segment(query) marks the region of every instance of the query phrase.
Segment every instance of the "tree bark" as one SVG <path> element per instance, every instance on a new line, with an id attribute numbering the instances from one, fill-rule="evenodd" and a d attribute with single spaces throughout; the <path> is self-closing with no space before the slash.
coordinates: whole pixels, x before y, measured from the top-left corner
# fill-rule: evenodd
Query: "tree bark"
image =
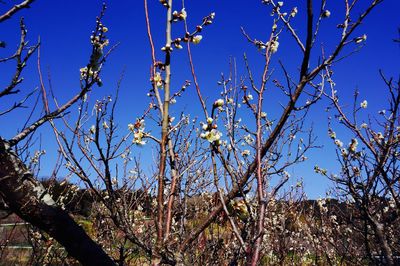
<path id="1" fill-rule="evenodd" d="M 371 216 L 369 217 L 373 224 L 374 225 L 376 234 L 381 245 L 381 249 L 382 249 L 385 260 L 386 265 L 390 266 L 395 265 L 393 258 L 393 254 L 390 246 L 384 232 L 384 226 L 376 219 Z"/>
<path id="2" fill-rule="evenodd" d="M 32 173 L 11 149 L 6 141 L 0 138 L 0 195 L 10 209 L 24 220 L 44 231 L 60 243 L 66 250 L 68 254 L 76 259 L 84 265 L 116 265 L 113 261 L 103 250 L 99 245 L 95 243 L 77 223 L 72 218 L 67 212 L 58 207 L 39 181 L 34 178 Z"/>

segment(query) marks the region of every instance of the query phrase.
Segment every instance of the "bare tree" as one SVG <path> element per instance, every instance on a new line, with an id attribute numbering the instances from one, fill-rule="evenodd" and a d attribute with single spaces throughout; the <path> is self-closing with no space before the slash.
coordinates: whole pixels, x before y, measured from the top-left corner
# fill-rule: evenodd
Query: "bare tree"
<path id="1" fill-rule="evenodd" d="M 98 72 L 103 60 L 103 56 L 95 57 L 101 52 L 98 43 L 94 42 L 91 60 L 88 66 L 88 71 L 95 71 L 93 75 L 87 76 L 78 94 L 68 102 L 51 112 L 46 104 L 45 115 L 30 123 L 29 119 L 21 132 L 8 140 L 0 137 L 0 194 L 8 209 L 28 222 L 46 232 L 64 246 L 69 254 L 84 264 L 91 265 L 108 264 L 112 266 L 113 262 L 107 255 L 66 212 L 56 205 L 52 198 L 35 178 L 32 172 L 21 159 L 22 153 L 29 145 L 29 137 L 44 123 L 61 116 L 68 108 L 83 97 L 99 79 Z M 23 82 L 22 73 L 32 55 L 39 49 L 40 43 L 29 47 L 26 38 L 26 26 L 21 18 L 20 28 L 21 36 L 19 46 L 13 55 L 0 60 L 1 64 L 16 62 L 15 71 L 9 83 L 0 91 L 0 98 L 10 97 L 22 93 L 18 87 Z M 0 17 L 0 23 L 9 18 L 22 8 L 27 8 L 32 1 L 26 1 L 14 6 Z M 18 110 L 34 92 L 30 92 L 8 109 L 2 111 L 0 115 L 7 115 Z M 100 28 L 99 28 L 101 15 L 96 26 L 96 39 Z M 104 42 L 104 37 L 99 35 L 99 43 Z M 18 146 L 28 137 L 28 140 L 25 145 Z"/>
<path id="2" fill-rule="evenodd" d="M 398 253 L 394 232 L 399 220 L 399 172 L 398 167 L 399 145 L 399 112 L 400 98 L 399 81 L 388 79 L 380 72 L 382 78 L 389 92 L 389 106 L 379 112 L 379 117 L 370 116 L 367 120 L 362 118 L 362 114 L 368 106 L 368 100 L 359 101 L 359 91 L 355 93 L 353 108 L 351 112 L 347 114 L 343 105 L 339 103 L 339 97 L 336 93 L 333 85 L 329 96 L 340 124 L 350 131 L 354 137 L 346 147 L 331 128 L 329 134 L 339 148 L 337 153 L 342 169 L 339 175 L 335 175 L 331 177 L 338 185 L 341 194 L 347 195 L 352 200 L 359 211 L 355 218 L 361 220 L 356 229 L 363 233 L 365 250 L 370 259 L 382 253 L 388 265 L 394 265 L 393 253 L 395 248 Z M 375 241 L 380 245 L 375 245 Z"/>

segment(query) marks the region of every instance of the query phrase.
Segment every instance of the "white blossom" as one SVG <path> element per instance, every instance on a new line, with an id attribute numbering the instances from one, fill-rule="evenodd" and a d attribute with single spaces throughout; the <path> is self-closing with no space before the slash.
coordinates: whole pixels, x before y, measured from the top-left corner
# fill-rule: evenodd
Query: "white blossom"
<path id="1" fill-rule="evenodd" d="M 138 130 L 138 131 L 134 133 L 134 136 L 133 143 L 139 145 L 145 145 L 146 143 L 147 142 L 143 140 L 144 134 L 142 130 Z"/>
<path id="2" fill-rule="evenodd" d="M 153 81 L 156 86 L 156 87 L 161 88 L 163 85 L 163 80 L 160 73 L 158 72 L 157 71 L 154 77 L 153 76 Z"/>
<path id="3" fill-rule="evenodd" d="M 364 109 L 367 108 L 368 104 L 367 100 L 364 100 L 364 101 L 360 103 L 360 107 Z"/>
<path id="4" fill-rule="evenodd" d="M 215 107 L 222 107 L 224 104 L 224 100 L 223 99 L 219 99 L 215 101 L 214 104 Z"/>
<path id="5" fill-rule="evenodd" d="M 203 37 L 202 35 L 195 35 L 192 40 L 193 44 L 199 44 Z"/>
<path id="6" fill-rule="evenodd" d="M 94 126 L 93 124 L 90 128 L 90 132 L 91 134 L 95 134 L 96 130 L 95 124 Z"/>
<path id="7" fill-rule="evenodd" d="M 214 143 L 219 144 L 219 141 L 222 135 L 223 134 L 219 131 L 215 129 L 210 130 L 212 131 L 208 131 L 206 132 L 201 134 L 200 137 L 207 140 L 211 143 Z"/>
<path id="8" fill-rule="evenodd" d="M 343 146 L 343 141 L 342 143 L 339 139 L 335 139 L 334 143 L 335 141 L 335 143 L 339 148 Z"/>
<path id="9" fill-rule="evenodd" d="M 323 18 L 329 18 L 331 14 L 332 13 L 328 10 L 325 10 L 322 15 Z"/>
<path id="10" fill-rule="evenodd" d="M 295 17 L 298 12 L 298 11 L 297 7 L 294 7 L 291 12 L 290 15 L 291 17 Z"/>
<path id="11" fill-rule="evenodd" d="M 244 150 L 241 154 L 241 155 L 246 157 L 250 155 L 250 150 L 246 150 L 248 149 Z"/>

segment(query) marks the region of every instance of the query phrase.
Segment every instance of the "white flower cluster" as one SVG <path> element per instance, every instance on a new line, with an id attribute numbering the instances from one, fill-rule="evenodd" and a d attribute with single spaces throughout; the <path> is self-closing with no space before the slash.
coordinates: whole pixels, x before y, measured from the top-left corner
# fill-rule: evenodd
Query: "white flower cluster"
<path id="1" fill-rule="evenodd" d="M 254 142 L 254 138 L 249 134 L 245 136 L 244 137 L 244 141 L 249 145 L 253 144 Z"/>
<path id="2" fill-rule="evenodd" d="M 278 39 L 276 36 L 276 40 L 272 40 L 270 44 L 270 50 L 272 54 L 276 53 L 278 51 L 279 43 L 277 40 Z M 267 42 L 267 46 L 269 43 L 270 42 Z"/>
<path id="3" fill-rule="evenodd" d="M 145 137 L 144 131 L 145 123 L 146 122 L 142 119 L 137 119 L 137 121 L 133 124 L 128 124 L 128 129 L 135 134 L 134 135 L 133 143 L 137 145 L 145 145 L 146 143 L 146 141 L 142 139 Z"/>
<path id="4" fill-rule="evenodd" d="M 31 161 L 30 159 L 31 164 L 38 164 L 41 156 L 47 153 L 45 152 L 47 151 L 43 150 L 41 151 L 36 151 L 33 157 L 31 157 Z"/>
<path id="5" fill-rule="evenodd" d="M 247 150 L 243 150 L 241 154 L 243 157 L 246 157 L 250 155 L 251 154 L 250 150 L 246 149 Z"/>
<path id="6" fill-rule="evenodd" d="M 155 87 L 160 88 L 162 88 L 164 84 L 163 78 L 162 77 L 160 73 L 158 72 L 157 71 L 152 79 L 152 81 Z"/>
<path id="7" fill-rule="evenodd" d="M 259 49 L 263 50 L 267 48 L 269 45 L 269 51 L 273 54 L 277 52 L 278 50 L 279 44 L 278 40 L 278 36 L 276 36 L 275 39 L 274 39 L 269 42 L 269 41 L 265 43 L 261 42 L 257 42 L 256 45 Z M 273 27 L 274 30 L 277 27 Z M 276 24 L 273 25 L 276 26 Z"/>
<path id="8" fill-rule="evenodd" d="M 204 132 L 201 133 L 200 136 L 203 139 L 205 139 L 211 143 L 218 145 L 222 144 L 221 143 L 222 132 L 221 134 L 221 132 L 217 130 L 217 125 L 215 124 L 213 124 L 213 119 L 210 117 L 207 118 L 207 123 L 203 123 L 202 128 Z"/>
<path id="9" fill-rule="evenodd" d="M 187 17 L 187 13 L 185 9 L 186 8 L 182 8 L 182 10 L 178 12 L 179 11 L 175 11 L 172 13 L 173 19 L 174 22 L 181 21 L 185 20 Z"/>
<path id="10" fill-rule="evenodd" d="M 90 37 L 90 40 L 93 47 L 94 48 L 90 58 L 90 62 L 86 67 L 80 68 L 80 76 L 81 80 L 86 80 L 92 78 L 94 78 L 98 86 L 102 86 L 102 82 L 98 75 L 102 61 L 103 54 L 103 50 L 105 46 L 109 45 L 109 40 L 106 38 L 105 33 L 108 32 L 108 28 L 104 26 L 101 22 L 97 21 L 97 28 Z"/>
<path id="11" fill-rule="evenodd" d="M 222 135 L 223 134 L 219 131 L 215 129 L 213 129 L 211 130 L 201 134 L 201 138 L 208 140 L 210 143 L 214 143 L 218 145 L 220 143 L 220 139 Z"/>
<path id="12" fill-rule="evenodd" d="M 349 151 L 353 153 L 355 153 L 358 145 L 358 140 L 356 139 L 352 139 L 350 144 L 349 145 Z"/>
<path id="13" fill-rule="evenodd" d="M 93 77 L 96 75 L 97 75 L 97 71 L 93 71 L 93 69 L 88 69 L 87 65 L 86 67 L 80 68 L 80 76 L 81 80 L 82 80 Z"/>

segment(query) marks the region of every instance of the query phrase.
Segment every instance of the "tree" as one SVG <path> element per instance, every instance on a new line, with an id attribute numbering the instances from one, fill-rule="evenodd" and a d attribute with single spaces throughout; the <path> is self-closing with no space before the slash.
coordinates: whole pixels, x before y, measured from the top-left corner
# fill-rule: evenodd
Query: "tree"
<path id="1" fill-rule="evenodd" d="M 102 23 L 103 11 L 96 21 L 96 27 L 91 37 L 92 47 L 89 63 L 80 70 L 80 90 L 69 102 L 50 112 L 46 89 L 42 81 L 40 91 L 45 115 L 8 140 L 1 139 L 0 178 L 1 196 L 13 212 L 55 238 L 69 253 L 83 264 L 113 264 L 111 257 L 121 265 L 132 259 L 133 254 L 139 257 L 137 263 L 168 264 L 223 263 L 256 265 L 268 259 L 269 250 L 280 250 L 282 263 L 289 252 L 283 248 L 278 248 L 271 239 L 282 232 L 268 227 L 279 225 L 273 213 L 286 220 L 297 220 L 293 212 L 301 184 L 280 196 L 290 177 L 287 168 L 307 160 L 306 152 L 316 146 L 312 131 L 304 125 L 305 118 L 313 105 L 321 99 L 330 80 L 330 71 L 347 47 L 359 47 L 366 37 L 354 37 L 354 33 L 371 11 L 382 1 L 375 0 L 368 4 L 356 19 L 351 20 L 351 13 L 358 1 L 345 2 L 345 17 L 341 25 L 342 32 L 339 40 L 330 52 L 324 50 L 317 55 L 314 48 L 321 24 L 331 15 L 323 0 L 318 11 L 314 8 L 312 0 L 306 1 L 306 35 L 301 37 L 291 24 L 298 12 L 296 7 L 287 9 L 283 2 L 263 1 L 273 14 L 272 29 L 264 41 L 253 38 L 242 28 L 244 38 L 258 49 L 264 65 L 258 78 L 254 75 L 250 61 L 244 56 L 247 79 L 238 79 L 235 60 L 230 63 L 231 72 L 220 79 L 221 98 L 208 103 L 197 76 L 190 46 L 201 43 L 204 31 L 214 23 L 215 13 L 209 13 L 193 30 L 188 24 L 189 13 L 183 3 L 177 9 L 171 0 L 160 1 L 166 13 L 165 43 L 157 45 L 154 41 L 147 1 L 144 0 L 147 30 L 151 54 L 150 80 L 151 84 L 149 107 L 136 120 L 127 125 L 127 131 L 119 129 L 115 115 L 118 101 L 119 81 L 115 97 L 106 97 L 93 103 L 88 100 L 93 86 L 102 86 L 100 75 L 105 60 L 114 47 L 106 52 L 108 28 Z M 60 157 L 69 173 L 79 178 L 88 189 L 96 205 L 92 218 L 96 227 L 95 237 L 102 249 L 79 227 L 69 215 L 56 205 L 21 159 L 23 151 L 19 147 L 23 140 L 29 139 L 23 147 L 30 148 L 29 136 L 44 123 L 51 124 L 59 149 Z M 272 61 L 279 48 L 279 37 L 286 33 L 292 37 L 301 58 L 297 68 L 299 72 L 292 73 L 279 61 L 282 76 L 273 77 Z M 17 59 L 16 75 L 0 97 L 18 93 L 16 88 L 22 81 L 20 77 L 28 59 L 35 51 L 40 52 L 40 44 L 26 48 L 25 25 L 21 22 L 21 44 L 16 54 L 2 62 Z M 183 113 L 179 118 L 171 117 L 170 109 L 175 101 L 184 96 L 192 82 L 194 85 L 204 117 L 197 120 Z M 171 84 L 173 58 L 180 49 L 186 49 L 193 81 L 183 81 L 180 89 L 174 91 Z M 269 85 L 279 89 L 286 98 L 281 113 L 274 118 L 267 115 L 264 101 Z M 139 158 L 130 156 L 136 146 L 152 146 L 156 162 L 152 172 L 144 171 Z M 73 105 L 79 105 L 78 117 L 65 118 L 65 112 Z M 185 31 L 173 37 L 172 30 L 179 23 L 184 25 Z M 8 13 L 13 14 L 33 1 L 24 1 L 25 5 L 13 7 Z M 24 99 L 6 112 L 16 111 L 24 103 Z M 249 118 L 244 121 L 238 119 L 238 113 L 247 113 Z M 142 193 L 131 193 L 139 188 Z M 38 59 L 39 75 L 41 80 L 40 64 Z M 205 256 L 209 250 L 214 256 Z M 145 201 L 152 205 L 143 207 Z M 241 102 L 245 108 L 240 109 Z"/>
<path id="2" fill-rule="evenodd" d="M 389 92 L 389 103 L 388 107 L 380 111 L 378 119 L 372 116 L 367 119 L 362 119 L 362 113 L 368 106 L 368 100 L 358 101 L 359 91 L 355 92 L 353 109 L 350 114 L 346 114 L 332 85 L 332 89 L 329 95 L 333 107 L 337 112 L 339 123 L 351 132 L 353 136 L 348 146 L 344 146 L 332 128 L 329 133 L 338 148 L 337 156 L 342 169 L 339 175 L 335 175 L 331 177 L 338 185 L 340 194 L 350 198 L 360 212 L 355 215 L 355 219 L 360 219 L 362 224 L 355 224 L 355 230 L 362 232 L 365 240 L 365 252 L 372 261 L 375 254 L 383 254 L 386 265 L 395 265 L 393 249 L 397 249 L 395 229 L 398 225 L 399 217 L 399 172 L 398 167 L 399 145 L 399 112 L 400 98 L 399 81 L 388 79 L 380 72 L 382 78 Z M 374 242 L 379 243 L 375 246 Z"/>
<path id="3" fill-rule="evenodd" d="M 65 211 L 58 207 L 39 181 L 34 176 L 32 172 L 20 158 L 22 151 L 16 145 L 32 134 L 39 126 L 59 116 L 87 92 L 97 80 L 97 75 L 88 78 L 78 94 L 67 103 L 51 113 L 47 106 L 45 115 L 26 127 L 12 139 L 6 140 L 0 137 L 0 194 L 8 209 L 15 213 L 28 222 L 44 231 L 54 238 L 65 247 L 69 254 L 85 265 L 114 264 L 108 256 Z M 24 79 L 20 77 L 28 61 L 35 51 L 39 50 L 40 44 L 28 47 L 26 37 L 27 31 L 22 18 L 20 25 L 21 37 L 18 49 L 12 56 L 2 59 L 0 63 L 7 63 L 13 59 L 16 63 L 15 72 L 9 84 L 0 93 L 0 98 L 9 97 L 20 92 L 18 86 Z M 25 1 L 13 7 L 8 11 L 0 16 L 0 23 L 9 18 L 22 8 L 27 8 L 34 1 Z M 1 114 L 3 115 L 18 110 L 33 93 L 29 93 L 26 97 Z M 102 57 L 91 61 L 90 66 L 101 63 Z M 91 60 L 99 51 L 94 44 Z M 29 139 L 26 145 L 29 147 Z"/>

